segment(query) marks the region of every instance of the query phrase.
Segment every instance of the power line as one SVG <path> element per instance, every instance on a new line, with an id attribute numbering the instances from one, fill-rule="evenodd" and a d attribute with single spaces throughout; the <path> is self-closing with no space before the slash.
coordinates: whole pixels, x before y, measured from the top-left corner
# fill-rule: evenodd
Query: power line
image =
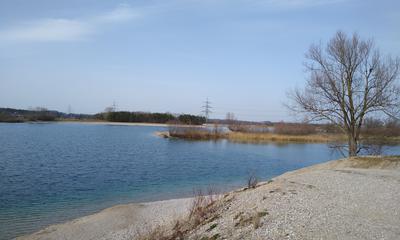
<path id="1" fill-rule="evenodd" d="M 117 105 L 115 100 L 114 99 L 111 109 L 112 107 L 112 112 L 116 112 L 117 110 Z"/>
<path id="2" fill-rule="evenodd" d="M 202 107 L 203 108 L 202 112 L 204 113 L 206 119 L 206 123 L 208 121 L 209 117 L 212 112 L 211 110 L 212 106 L 211 108 L 211 102 L 207 99 L 209 98 L 207 98 Z"/>
<path id="3" fill-rule="evenodd" d="M 68 105 L 67 113 L 70 114 L 72 114 L 72 109 L 71 105 Z"/>

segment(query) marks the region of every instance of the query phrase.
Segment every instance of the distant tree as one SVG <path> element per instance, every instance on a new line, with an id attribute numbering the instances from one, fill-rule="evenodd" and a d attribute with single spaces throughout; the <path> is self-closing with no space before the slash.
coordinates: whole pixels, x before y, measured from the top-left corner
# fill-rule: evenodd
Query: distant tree
<path id="1" fill-rule="evenodd" d="M 398 114 L 400 101 L 400 90 L 397 82 L 400 66 L 400 58 L 383 57 L 375 47 L 372 40 L 362 40 L 356 33 L 349 37 L 345 33 L 338 31 L 334 37 L 330 40 L 325 49 L 318 45 L 312 45 L 308 51 L 306 67 L 310 74 L 309 78 L 304 89 L 294 91 L 289 94 L 293 101 L 290 107 L 294 111 L 308 114 L 312 120 L 328 120 L 342 130 L 348 136 L 348 156 L 356 156 L 361 149 L 359 144 L 361 128 L 366 117 L 371 114 L 382 113 L 393 116 Z"/>
<path id="2" fill-rule="evenodd" d="M 55 111 L 49 111 L 47 108 L 43 107 L 35 107 L 25 113 L 26 120 L 31 121 L 52 121 L 56 120 L 57 117 L 59 117 L 59 113 Z"/>
<path id="3" fill-rule="evenodd" d="M 40 112 L 45 112 L 49 110 L 47 108 L 38 106 L 39 107 L 35 107 L 33 110 L 33 111 Z"/>
<path id="4" fill-rule="evenodd" d="M 23 119 L 17 116 L 14 116 L 14 115 L 7 112 L 5 112 L 1 111 L 1 108 L 0 110 L 0 122 L 22 122 L 23 120 Z"/>
<path id="5" fill-rule="evenodd" d="M 114 112 L 114 108 L 112 107 L 106 107 L 104 110 L 105 113 Z"/>
<path id="6" fill-rule="evenodd" d="M 226 120 L 228 124 L 232 124 L 234 123 L 236 119 L 234 113 L 232 112 L 228 112 L 226 115 Z"/>
<path id="7" fill-rule="evenodd" d="M 372 117 L 368 117 L 366 118 L 365 118 L 364 122 L 363 127 L 367 129 L 372 129 L 383 128 L 384 126 L 384 121 L 380 120 L 382 119 L 377 119 Z"/>
<path id="8" fill-rule="evenodd" d="M 105 108 L 102 114 L 103 115 L 102 118 L 109 121 L 113 118 L 112 113 L 116 111 L 115 110 L 114 106 L 109 106 Z"/>
<path id="9" fill-rule="evenodd" d="M 112 122 L 133 122 L 162 123 L 166 123 L 173 120 L 177 120 L 175 116 L 169 113 L 155 113 L 139 112 L 117 111 L 112 111 L 114 112 L 110 112 L 97 114 L 94 116 L 98 119 L 105 120 Z"/>
<path id="10" fill-rule="evenodd" d="M 194 125 L 200 125 L 205 123 L 206 122 L 206 118 L 202 116 L 199 116 L 187 114 L 180 114 L 178 118 L 179 122 L 183 124 Z"/>

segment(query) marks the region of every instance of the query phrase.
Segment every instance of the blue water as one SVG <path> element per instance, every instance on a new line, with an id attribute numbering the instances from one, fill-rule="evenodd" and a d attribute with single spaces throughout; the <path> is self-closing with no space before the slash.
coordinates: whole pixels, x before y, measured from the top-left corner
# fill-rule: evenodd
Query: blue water
<path id="1" fill-rule="evenodd" d="M 195 188 L 204 188 L 208 186 L 214 186 L 222 191 L 245 185 L 246 178 L 251 174 L 255 174 L 263 179 L 268 179 L 287 171 L 340 157 L 323 144 L 290 144 L 280 145 L 272 144 L 264 145 L 231 143 L 226 141 L 191 141 L 164 139 L 154 135 L 155 131 L 166 130 L 161 127 L 121 126 L 78 124 L 74 123 L 34 124 L 0 124 L 0 239 L 8 239 L 35 231 L 48 225 L 61 222 L 92 213 L 119 203 L 148 201 L 190 196 Z"/>

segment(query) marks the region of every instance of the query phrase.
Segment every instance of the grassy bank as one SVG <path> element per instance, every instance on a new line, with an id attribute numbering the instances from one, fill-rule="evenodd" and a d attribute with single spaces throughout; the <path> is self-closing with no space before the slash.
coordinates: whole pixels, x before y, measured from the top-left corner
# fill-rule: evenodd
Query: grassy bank
<path id="1" fill-rule="evenodd" d="M 328 134 L 323 134 L 301 135 L 290 135 L 286 134 L 266 133 L 255 133 L 233 132 L 229 132 L 227 135 L 227 139 L 234 142 L 252 143 L 275 142 L 291 142 L 318 143 L 322 143 L 341 140 L 345 140 L 344 136 L 337 134 L 338 135 Z"/>
<path id="2" fill-rule="evenodd" d="M 243 143 L 268 143 L 272 142 L 281 143 L 323 143 L 346 142 L 347 138 L 344 134 L 336 133 L 318 133 L 297 135 L 291 134 L 285 134 L 269 132 L 261 132 L 257 133 L 251 132 L 239 132 L 231 131 L 227 132 L 217 131 L 199 127 L 192 127 L 178 128 L 174 127 L 167 132 L 160 132 L 156 134 L 165 138 L 178 138 L 190 140 L 214 140 L 225 139 L 229 141 Z M 362 137 L 361 143 L 380 145 L 395 145 L 400 144 L 400 137 L 394 136 L 367 135 Z"/>
<path id="3" fill-rule="evenodd" d="M 180 138 L 190 140 L 211 140 L 226 139 L 228 136 L 228 134 L 222 131 L 217 127 L 212 128 L 214 129 L 209 129 L 202 127 L 192 126 L 188 126 L 184 127 L 176 125 L 171 125 L 173 126 L 169 126 L 169 129 L 168 134 L 163 134 L 164 137 L 169 137 Z"/>
<path id="4" fill-rule="evenodd" d="M 248 143 L 257 143 L 280 142 L 284 143 L 288 142 L 309 143 L 322 143 L 345 140 L 345 136 L 338 134 L 319 134 L 299 135 L 281 134 L 266 132 L 255 133 L 247 132 L 232 132 L 234 131 L 226 132 L 218 131 L 198 127 L 194 127 L 178 128 L 170 128 L 168 132 L 158 132 L 157 135 L 167 138 L 179 138 L 189 140 L 212 140 L 225 139 L 233 142 Z"/>

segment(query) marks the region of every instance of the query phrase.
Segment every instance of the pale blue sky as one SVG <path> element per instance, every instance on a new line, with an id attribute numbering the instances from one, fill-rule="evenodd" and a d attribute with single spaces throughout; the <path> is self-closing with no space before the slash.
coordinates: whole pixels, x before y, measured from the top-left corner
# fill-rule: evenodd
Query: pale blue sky
<path id="1" fill-rule="evenodd" d="M 363 38 L 374 38 L 381 51 L 396 56 L 400 56 L 400 1 L 344 0 L 165 0 L 108 1 L 87 0 L 0 0 L 0 106 L 6 107 L 25 108 L 32 106 L 41 106 L 66 112 L 70 104 L 74 112 L 89 113 L 100 112 L 115 100 L 121 110 L 149 111 L 199 114 L 204 100 L 209 97 L 215 112 L 211 117 L 224 117 L 227 111 L 234 112 L 239 119 L 256 120 L 290 120 L 291 117 L 282 105 L 286 100 L 286 92 L 296 86 L 302 86 L 306 78 L 303 65 L 305 53 L 312 43 L 325 42 L 339 29 L 350 33 L 357 31 Z"/>

